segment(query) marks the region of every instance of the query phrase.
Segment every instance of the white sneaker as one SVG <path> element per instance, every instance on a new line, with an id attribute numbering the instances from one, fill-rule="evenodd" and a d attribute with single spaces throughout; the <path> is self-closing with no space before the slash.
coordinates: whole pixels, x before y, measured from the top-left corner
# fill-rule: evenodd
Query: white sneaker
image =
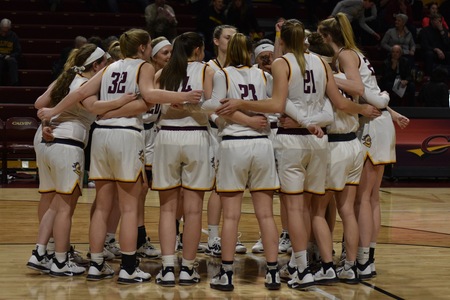
<path id="1" fill-rule="evenodd" d="M 105 241 L 104 248 L 115 256 L 115 258 L 121 258 L 122 254 L 118 245 L 115 239 L 111 239 L 110 241 L 106 242 Z"/>
<path id="2" fill-rule="evenodd" d="M 291 243 L 289 235 L 287 232 L 282 232 L 279 239 L 279 253 L 286 253 L 289 248 L 291 247 Z"/>
<path id="3" fill-rule="evenodd" d="M 264 252 L 264 248 L 262 243 L 262 239 L 260 238 L 252 247 L 252 253 L 262 253 Z"/>
<path id="4" fill-rule="evenodd" d="M 87 183 L 88 188 L 95 188 L 95 182 L 93 181 L 88 181 L 88 185 Z"/>
<path id="5" fill-rule="evenodd" d="M 138 249 L 137 250 L 137 255 L 142 257 L 153 258 L 157 258 L 161 255 L 161 251 L 155 248 L 150 242 L 149 238 L 147 236 L 147 241 Z"/>
<path id="6" fill-rule="evenodd" d="M 370 265 L 371 269 L 372 277 L 376 277 L 377 275 L 375 264 L 374 259 L 369 262 L 371 262 Z"/>
<path id="7" fill-rule="evenodd" d="M 200 276 L 193 266 L 192 270 L 191 268 L 190 270 L 187 266 L 183 266 L 182 264 L 179 278 L 179 284 L 182 285 L 192 285 L 200 282 Z"/>
<path id="8" fill-rule="evenodd" d="M 227 272 L 222 268 L 221 268 L 219 273 L 212 278 L 210 282 L 210 287 L 213 289 L 224 291 L 232 291 L 234 290 L 234 286 L 232 280 L 233 275 L 233 271 L 227 271 Z"/>
<path id="9" fill-rule="evenodd" d="M 52 276 L 58 277 L 73 276 L 82 275 L 86 270 L 85 268 L 77 265 L 77 264 L 70 260 L 68 256 L 67 255 L 66 260 L 66 261 L 62 263 L 58 262 L 56 258 L 53 258 L 53 262 L 50 269 L 50 273 L 48 273 Z"/>
<path id="10" fill-rule="evenodd" d="M 328 268 L 326 272 L 325 272 L 323 267 L 319 267 L 321 268 L 313 275 L 314 277 L 314 281 L 319 284 L 327 284 L 337 282 L 338 280 L 336 273 L 333 267 Z"/>
<path id="11" fill-rule="evenodd" d="M 288 282 L 288 287 L 294 289 L 304 289 L 307 287 L 314 285 L 314 278 L 309 268 L 307 268 L 302 272 L 301 273 L 297 270 L 295 273 L 294 278 L 289 281 Z"/>
<path id="12" fill-rule="evenodd" d="M 206 250 L 205 248 L 205 253 L 212 256 L 219 257 L 221 256 L 221 238 L 219 237 L 214 237 L 213 239 L 209 239 L 208 237 L 208 244 Z"/>
<path id="13" fill-rule="evenodd" d="M 160 270 L 155 279 L 156 283 L 157 284 L 168 287 L 172 287 L 175 286 L 175 282 L 174 267 L 172 266 L 167 266 L 169 267 L 164 267 Z"/>
<path id="14" fill-rule="evenodd" d="M 87 280 L 95 281 L 108 278 L 112 278 L 113 277 L 115 272 L 114 271 L 104 260 L 102 264 L 100 264 L 100 265 L 93 261 L 90 261 L 90 266 L 88 271 Z"/>
<path id="15" fill-rule="evenodd" d="M 357 266 L 357 275 L 360 280 L 367 280 L 372 278 L 373 277 L 372 274 L 371 265 L 370 261 L 368 261 L 363 265 L 362 265 L 358 263 L 356 264 Z"/>
<path id="16" fill-rule="evenodd" d="M 129 274 L 124 268 L 123 270 L 122 265 L 119 273 L 118 282 L 118 283 L 123 284 L 132 284 L 136 283 L 149 282 L 151 279 L 151 274 L 144 272 L 137 266 L 132 274 Z"/>
<path id="17" fill-rule="evenodd" d="M 48 259 L 47 255 L 45 254 L 41 256 L 38 253 L 36 249 L 35 249 L 33 250 L 32 251 L 32 255 L 26 264 L 28 268 L 38 271 L 42 273 L 48 274 L 50 271 L 52 263 L 52 259 Z"/>
<path id="18" fill-rule="evenodd" d="M 239 231 L 237 241 L 235 249 L 235 252 L 238 254 L 245 254 L 247 252 L 247 248 L 240 242 L 241 233 Z"/>
<path id="19" fill-rule="evenodd" d="M 291 267 L 288 262 L 287 264 L 283 266 L 280 270 L 280 278 L 284 281 L 288 281 L 294 278 L 296 273 L 297 269 L 296 267 Z"/>
<path id="20" fill-rule="evenodd" d="M 341 281 L 348 284 L 356 284 L 360 281 L 357 276 L 357 269 L 355 264 L 353 267 L 347 268 L 346 267 L 345 263 L 344 266 L 337 268 L 336 272 L 339 279 Z"/>

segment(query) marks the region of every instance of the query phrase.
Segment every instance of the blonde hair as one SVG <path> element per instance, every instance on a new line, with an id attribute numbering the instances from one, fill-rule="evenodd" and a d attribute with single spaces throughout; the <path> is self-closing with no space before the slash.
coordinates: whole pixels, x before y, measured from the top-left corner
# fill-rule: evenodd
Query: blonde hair
<path id="1" fill-rule="evenodd" d="M 344 13 L 336 13 L 338 14 L 334 17 L 324 20 L 319 23 L 318 30 L 322 35 L 326 36 L 330 36 L 335 44 L 339 47 L 343 47 L 347 49 L 351 49 L 356 51 L 362 53 L 362 52 L 356 45 L 352 28 L 350 23 L 347 17 Z"/>
<path id="2" fill-rule="evenodd" d="M 150 36 L 146 30 L 140 29 L 130 29 L 121 35 L 119 39 L 120 47 L 122 53 L 125 58 L 134 56 L 138 53 L 138 49 L 140 45 L 147 45 L 150 40 Z"/>
<path id="3" fill-rule="evenodd" d="M 296 19 L 292 19 L 285 21 L 281 28 L 280 37 L 283 41 L 285 45 L 285 51 L 293 53 L 304 77 L 306 70 L 306 64 L 304 56 L 305 46 L 304 42 L 305 38 L 305 31 L 303 23 Z"/>
<path id="4" fill-rule="evenodd" d="M 252 46 L 250 41 L 244 34 L 240 33 L 235 33 L 231 38 L 228 44 L 226 58 L 225 62 L 225 66 L 238 66 L 240 65 L 251 66 L 251 56 Z"/>
<path id="5" fill-rule="evenodd" d="M 118 60 L 123 59 L 123 55 L 120 48 L 120 44 L 119 41 L 114 41 L 110 46 L 108 50 L 108 52 L 110 55 L 113 61 L 117 61 Z"/>

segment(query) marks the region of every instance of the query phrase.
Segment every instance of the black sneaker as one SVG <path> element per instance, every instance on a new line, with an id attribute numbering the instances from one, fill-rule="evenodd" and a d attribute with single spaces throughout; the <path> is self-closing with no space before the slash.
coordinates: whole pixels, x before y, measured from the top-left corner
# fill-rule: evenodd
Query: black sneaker
<path id="1" fill-rule="evenodd" d="M 222 268 L 221 268 L 219 273 L 211 279 L 210 286 L 213 289 L 224 291 L 232 291 L 234 290 L 234 286 L 232 282 L 233 272 L 234 271 L 227 271 L 227 272 Z"/>
<path id="2" fill-rule="evenodd" d="M 265 287 L 270 290 L 279 290 L 281 286 L 280 279 L 280 273 L 277 267 L 273 269 L 268 269 L 266 270 L 265 283 Z"/>

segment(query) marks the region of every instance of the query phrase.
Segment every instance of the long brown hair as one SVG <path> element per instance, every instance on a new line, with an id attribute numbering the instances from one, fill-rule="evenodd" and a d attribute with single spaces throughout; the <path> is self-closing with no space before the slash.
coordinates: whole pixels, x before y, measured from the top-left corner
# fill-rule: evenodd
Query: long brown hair
<path id="1" fill-rule="evenodd" d="M 192 32 L 187 32 L 180 35 L 174 39 L 172 54 L 171 58 L 164 68 L 161 70 L 160 83 L 161 88 L 172 91 L 177 91 L 180 85 L 187 76 L 187 71 L 188 59 L 193 53 L 196 48 L 200 47 L 201 48 L 205 46 L 202 37 L 198 33 Z"/>
<path id="2" fill-rule="evenodd" d="M 94 44 L 86 44 L 83 46 L 74 53 L 73 62 L 73 66 L 62 72 L 57 79 L 55 84 L 50 94 L 50 106 L 56 106 L 70 91 L 69 87 L 76 75 L 82 72 L 86 72 L 91 70 L 94 63 L 100 63 L 104 60 L 104 56 L 89 64 L 90 65 L 82 66 L 89 57 L 98 47 Z"/>

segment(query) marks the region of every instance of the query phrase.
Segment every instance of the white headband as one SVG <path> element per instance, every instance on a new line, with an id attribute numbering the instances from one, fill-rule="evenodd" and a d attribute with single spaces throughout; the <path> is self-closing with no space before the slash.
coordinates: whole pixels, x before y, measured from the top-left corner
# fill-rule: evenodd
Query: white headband
<path id="1" fill-rule="evenodd" d="M 94 62 L 105 55 L 105 53 L 101 48 L 97 47 L 95 51 L 92 53 L 91 54 L 83 64 L 83 66 L 86 66 Z"/>
<path id="2" fill-rule="evenodd" d="M 155 45 L 152 50 L 152 57 L 153 57 L 164 47 L 168 45 L 172 45 L 171 44 L 168 40 L 162 40 L 162 41 Z"/>
<path id="3" fill-rule="evenodd" d="M 270 44 L 266 43 L 260 45 L 255 48 L 254 53 L 255 57 L 258 57 L 261 52 L 267 51 L 274 52 L 274 46 Z"/>

